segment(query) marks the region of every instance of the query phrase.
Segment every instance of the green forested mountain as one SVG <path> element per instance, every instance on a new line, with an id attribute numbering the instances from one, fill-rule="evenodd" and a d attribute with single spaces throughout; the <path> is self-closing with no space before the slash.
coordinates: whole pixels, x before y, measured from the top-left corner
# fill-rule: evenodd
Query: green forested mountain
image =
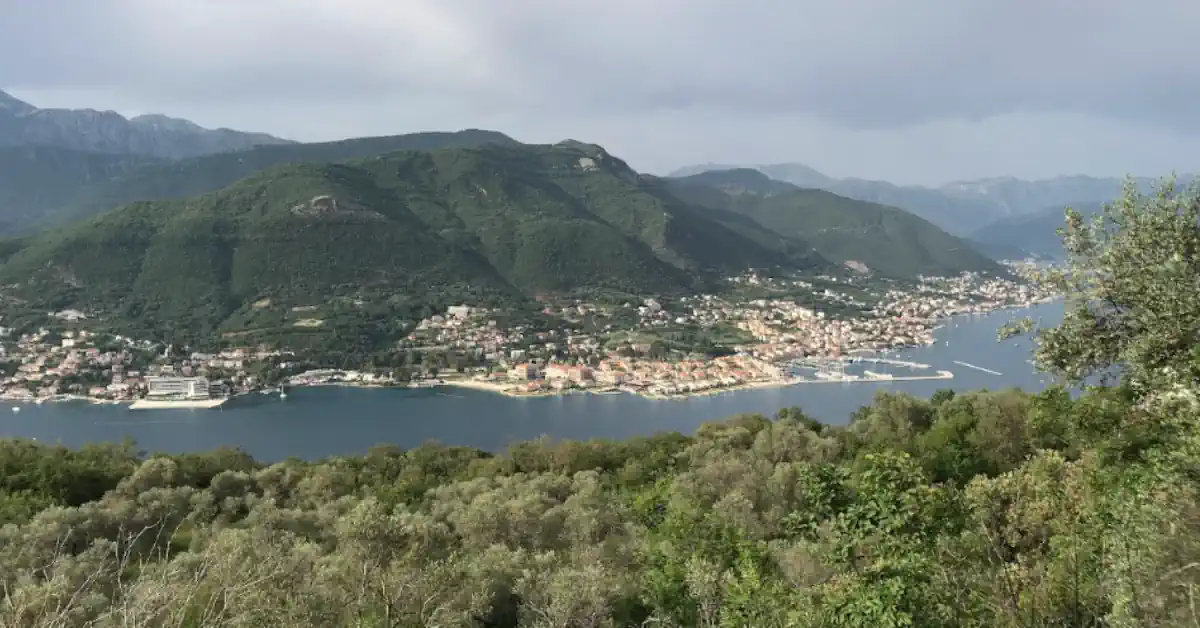
<path id="1" fill-rule="evenodd" d="M 662 192 L 655 179 L 646 180 L 598 147 L 568 142 L 553 146 L 490 144 L 474 148 L 399 152 L 347 164 L 299 164 L 268 170 L 217 192 L 185 200 L 135 203 L 75 225 L 10 243 L 0 277 L 12 296 L 31 309 L 72 306 L 90 312 L 111 314 L 142 333 L 189 338 L 301 326 L 308 333 L 322 333 L 342 317 L 361 317 L 364 309 L 384 315 L 411 304 L 454 299 L 508 298 L 581 289 L 666 294 L 701 288 L 710 279 L 749 268 L 829 269 L 833 266 L 798 243 L 779 237 L 765 245 Z M 322 306 L 299 317 L 293 308 Z"/>
<path id="2" fill-rule="evenodd" d="M 729 211 L 742 215 L 779 234 L 811 242 L 818 252 L 828 259 L 840 262 L 858 261 L 877 273 L 888 276 L 909 277 L 919 274 L 940 275 L 969 271 L 999 273 L 1004 271 L 995 262 L 975 251 L 970 245 L 917 216 L 895 208 L 854 200 L 816 189 L 803 189 L 774 180 L 755 170 L 740 169 L 704 173 L 666 181 L 674 194 L 696 205 Z"/>
<path id="3" fill-rule="evenodd" d="M 501 133 L 482 130 L 464 130 L 457 132 L 430 132 L 381 137 L 358 138 L 340 141 L 319 143 L 264 145 L 241 151 L 208 155 L 177 161 L 160 161 L 137 168 L 125 168 L 119 175 L 102 180 L 88 181 L 73 192 L 70 198 L 53 206 L 43 206 L 42 215 L 33 220 L 19 223 L 24 228 L 43 228 L 63 224 L 132 202 L 185 198 L 219 190 L 249 176 L 275 166 L 293 163 L 329 163 L 370 157 L 401 150 L 432 150 L 442 148 L 468 147 L 489 143 L 516 144 L 514 140 Z M 53 162 L 41 162 L 42 171 L 35 175 L 43 179 L 72 180 L 68 172 L 65 176 Z"/>
<path id="4" fill-rule="evenodd" d="M 796 191 L 800 186 L 780 180 L 775 179 L 758 170 L 749 168 L 733 168 L 724 170 L 708 170 L 684 177 L 674 177 L 671 181 L 689 185 L 700 185 L 717 188 L 731 195 L 746 194 L 764 195 L 783 194 Z"/>

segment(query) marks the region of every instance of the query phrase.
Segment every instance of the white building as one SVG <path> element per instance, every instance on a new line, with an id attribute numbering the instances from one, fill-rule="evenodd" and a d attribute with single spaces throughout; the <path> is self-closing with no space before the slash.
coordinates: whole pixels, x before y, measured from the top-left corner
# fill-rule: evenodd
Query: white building
<path id="1" fill-rule="evenodd" d="M 208 380 L 203 377 L 147 377 L 148 397 L 166 397 L 186 399 L 206 399 L 210 397 L 210 389 Z"/>

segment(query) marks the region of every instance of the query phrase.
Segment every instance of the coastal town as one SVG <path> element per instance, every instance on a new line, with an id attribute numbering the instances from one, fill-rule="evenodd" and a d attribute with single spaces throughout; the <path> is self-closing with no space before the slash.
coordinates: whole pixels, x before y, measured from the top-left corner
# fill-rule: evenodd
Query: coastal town
<path id="1" fill-rule="evenodd" d="M 809 289 L 817 303 L 806 306 L 787 296 L 734 299 L 709 295 L 682 297 L 665 304 L 654 298 L 616 304 L 576 303 L 548 305 L 543 313 L 563 323 L 561 327 L 534 331 L 520 325 L 502 327 L 495 312 L 462 304 L 420 321 L 397 346 L 408 351 L 463 357 L 455 362 L 430 362 L 402 377 L 394 369 L 322 369 L 287 351 L 262 347 L 237 347 L 206 353 L 86 330 L 86 315 L 76 311 L 56 312 L 55 319 L 71 323 L 71 329 L 43 329 L 14 337 L 14 331 L 0 327 L 0 400 L 37 402 L 71 399 L 133 404 L 137 407 L 214 407 L 239 394 L 289 386 L 340 385 L 429 387 L 462 386 L 513 395 L 545 395 L 581 391 L 663 397 L 813 381 L 856 381 L 894 376 L 869 372 L 849 376 L 838 365 L 867 356 L 880 362 L 888 351 L 934 343 L 934 330 L 949 316 L 1031 305 L 1054 297 L 1029 283 L 964 274 L 953 278 L 921 278 L 917 285 L 856 297 L 853 290 L 819 289 L 800 281 L 746 275 L 730 281 L 761 289 L 758 294 Z M 686 334 L 715 349 L 705 352 L 668 340 Z M 831 315 L 823 305 L 836 306 L 854 315 Z M 917 378 L 950 378 L 949 371 Z"/>

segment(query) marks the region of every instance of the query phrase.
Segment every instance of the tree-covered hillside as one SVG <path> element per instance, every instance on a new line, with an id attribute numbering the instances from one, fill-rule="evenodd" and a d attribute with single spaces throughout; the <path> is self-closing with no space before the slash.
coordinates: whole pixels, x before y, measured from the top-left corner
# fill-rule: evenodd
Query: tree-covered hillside
<path id="1" fill-rule="evenodd" d="M 47 232 L 16 243 L 0 269 L 0 281 L 25 308 L 38 311 L 69 306 L 114 319 L 127 331 L 180 341 L 285 328 L 304 334 L 334 333 L 346 317 L 363 326 L 379 318 L 410 319 L 412 306 L 458 299 L 474 302 L 580 290 L 662 294 L 702 288 L 711 280 L 750 268 L 825 269 L 833 266 L 800 246 L 769 248 L 669 196 L 598 147 L 569 143 L 551 146 L 489 144 L 471 148 L 400 152 L 347 164 L 290 165 L 268 170 L 221 191 L 187 200 L 136 203 L 64 229 Z M 289 311 L 321 305 L 298 320 Z M 362 312 L 374 309 L 379 313 L 364 322 Z"/>
<path id="2" fill-rule="evenodd" d="M 938 393 L 928 400 L 883 392 L 843 427 L 823 426 L 794 409 L 702 426 L 694 436 L 667 434 L 621 442 L 525 442 L 495 456 L 472 450 L 431 445 L 404 452 L 383 445 L 362 456 L 264 464 L 235 451 L 139 456 L 132 445 L 95 445 L 73 450 L 8 439 L 0 447 L 0 625 L 32 628 L 133 626 L 676 627 L 940 627 L 1015 628 L 1196 626 L 1200 588 L 1200 366 L 1192 340 L 1200 333 L 1200 237 L 1200 196 L 1169 191 L 1154 199 L 1131 192 L 1095 226 L 1071 216 L 1069 270 L 1044 277 L 1067 294 L 1064 324 L 1037 332 L 1036 362 L 1069 385 L 1120 366 L 1124 380 L 1072 396 L 1060 387 L 1033 396 L 1018 391 Z"/>
<path id="3" fill-rule="evenodd" d="M 429 150 L 478 146 L 489 143 L 515 144 L 514 140 L 499 132 L 470 129 L 456 132 L 430 132 L 381 137 L 354 138 L 335 142 L 265 145 L 240 151 L 208 155 L 176 161 L 157 162 L 123 172 L 109 180 L 93 181 L 73 192 L 71 198 L 54 206 L 44 206 L 44 214 L 20 225 L 23 229 L 52 227 L 90 216 L 131 202 L 188 198 L 215 191 L 275 166 L 300 163 L 330 163 L 365 158 L 402 150 Z M 40 162 L 45 176 L 62 177 L 53 162 Z"/>
<path id="4" fill-rule="evenodd" d="M 779 234 L 810 242 L 822 256 L 838 262 L 857 261 L 879 274 L 896 277 L 911 277 L 917 275 L 952 275 L 967 271 L 1002 273 L 1002 269 L 997 263 L 975 251 L 970 245 L 916 215 L 895 208 L 849 199 L 818 189 L 803 189 L 771 179 L 758 171 L 742 169 L 704 173 L 668 181 L 670 188 L 677 196 L 697 205 L 725 210 L 743 215 Z"/>

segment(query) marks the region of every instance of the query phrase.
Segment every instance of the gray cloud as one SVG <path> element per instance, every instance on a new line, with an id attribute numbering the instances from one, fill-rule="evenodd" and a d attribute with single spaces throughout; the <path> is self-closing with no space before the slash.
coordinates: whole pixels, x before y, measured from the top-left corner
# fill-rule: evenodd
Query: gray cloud
<path id="1" fill-rule="evenodd" d="M 495 124 L 523 139 L 551 141 L 567 135 L 604 143 L 643 167 L 664 168 L 696 161 L 802 161 L 843 174 L 933 180 L 959 176 L 1094 171 L 1098 174 L 1196 167 L 1185 145 L 1200 131 L 1200 67 L 1194 51 L 1200 36 L 1200 4 L 1189 0 L 1059 0 L 833 0 L 792 2 L 712 0 L 610 0 L 602 4 L 538 0 L 178 0 L 0 0 L 0 87 L 48 101 L 34 104 L 162 110 L 202 122 L 270 131 L 306 139 Z M 1101 144 L 1115 154 L 1093 155 Z M 1085 143 L 1065 133 L 1087 133 Z"/>

